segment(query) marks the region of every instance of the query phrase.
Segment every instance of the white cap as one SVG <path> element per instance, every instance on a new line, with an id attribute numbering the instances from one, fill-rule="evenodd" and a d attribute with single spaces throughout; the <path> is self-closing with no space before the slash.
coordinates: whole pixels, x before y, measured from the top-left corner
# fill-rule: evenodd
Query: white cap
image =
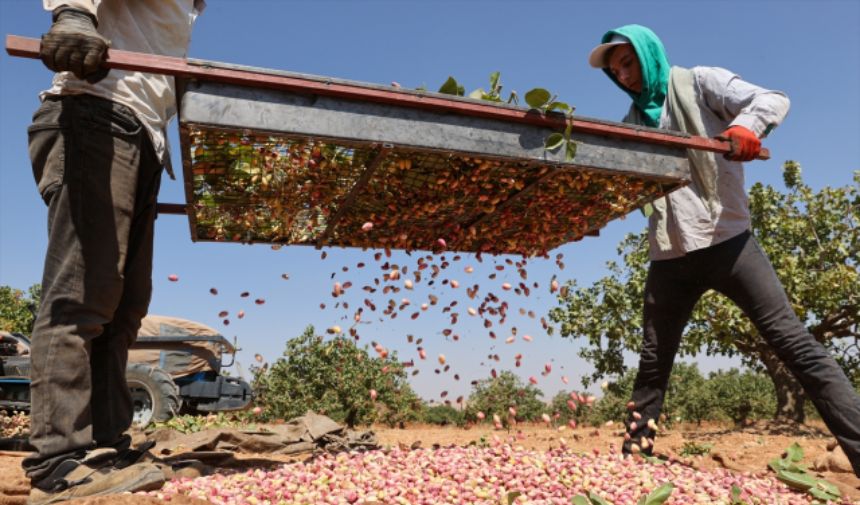
<path id="1" fill-rule="evenodd" d="M 623 44 L 630 44 L 631 42 L 628 37 L 618 34 L 613 34 L 609 41 L 596 46 L 591 52 L 589 58 L 589 64 L 595 68 L 604 68 L 608 66 L 608 62 L 605 60 L 610 49 Z"/>

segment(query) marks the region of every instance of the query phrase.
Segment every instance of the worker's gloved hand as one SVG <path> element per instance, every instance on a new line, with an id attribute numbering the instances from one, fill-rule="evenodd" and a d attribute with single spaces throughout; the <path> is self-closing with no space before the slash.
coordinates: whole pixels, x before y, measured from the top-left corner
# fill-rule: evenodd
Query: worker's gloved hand
<path id="1" fill-rule="evenodd" d="M 110 42 L 96 31 L 95 19 L 87 12 L 70 8 L 61 8 L 54 11 L 54 21 L 49 31 L 41 37 L 40 58 L 49 69 L 56 72 L 70 71 L 80 79 L 84 79 L 91 83 L 98 82 L 108 74 L 109 69 L 100 67 L 105 58 Z"/>
<path id="2" fill-rule="evenodd" d="M 757 158 L 761 150 L 761 142 L 754 132 L 742 126 L 736 125 L 727 129 L 716 138 L 730 141 L 732 151 L 724 156 L 731 161 L 750 161 Z"/>

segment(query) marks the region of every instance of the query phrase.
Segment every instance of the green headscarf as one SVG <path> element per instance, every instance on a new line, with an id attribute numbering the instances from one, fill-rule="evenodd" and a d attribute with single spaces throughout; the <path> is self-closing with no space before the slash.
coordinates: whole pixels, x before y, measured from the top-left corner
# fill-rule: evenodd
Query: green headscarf
<path id="1" fill-rule="evenodd" d="M 603 69 L 614 83 L 628 94 L 645 118 L 648 126 L 658 127 L 663 105 L 667 94 L 670 71 L 670 67 L 663 44 L 654 32 L 648 28 L 640 25 L 630 24 L 607 32 L 603 37 L 601 43 L 607 43 L 614 34 L 623 35 L 630 40 L 638 56 L 642 73 L 642 91 L 638 94 L 627 89 L 617 81 L 607 67 Z"/>

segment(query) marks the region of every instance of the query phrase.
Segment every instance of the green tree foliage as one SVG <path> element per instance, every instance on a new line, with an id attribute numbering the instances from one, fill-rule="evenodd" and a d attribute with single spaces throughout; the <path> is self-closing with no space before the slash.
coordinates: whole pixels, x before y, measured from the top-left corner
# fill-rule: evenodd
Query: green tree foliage
<path id="1" fill-rule="evenodd" d="M 421 421 L 428 424 L 444 426 L 452 425 L 457 426 L 464 426 L 466 422 L 465 412 L 452 407 L 451 405 L 442 404 L 440 405 L 425 405 L 421 413 Z"/>
<path id="2" fill-rule="evenodd" d="M 507 426 L 509 422 L 509 408 L 514 407 L 516 414 L 515 421 L 532 421 L 539 420 L 542 414 L 547 412 L 547 407 L 540 398 L 544 396 L 542 392 L 531 384 L 524 384 L 520 378 L 511 371 L 503 371 L 495 378 L 490 378 L 479 381 L 475 384 L 468 400 L 468 406 L 466 410 L 466 418 L 472 421 L 477 419 L 477 412 L 483 412 L 488 420 L 492 420 L 494 414 L 501 418 L 503 425 Z"/>
<path id="3" fill-rule="evenodd" d="M 35 316 L 41 297 L 41 284 L 35 284 L 29 288 L 27 292 L 7 286 L 0 286 L 0 331 L 14 332 L 30 334 Z"/>
<path id="4" fill-rule="evenodd" d="M 664 403 L 662 424 L 670 425 L 676 422 L 691 422 L 700 423 L 706 420 L 731 420 L 740 425 L 750 420 L 767 418 L 772 415 L 776 400 L 772 382 L 767 375 L 749 370 L 742 372 L 736 369 L 715 372 L 706 377 L 699 372 L 697 365 L 678 362 L 674 366 Z M 609 421 L 624 422 L 628 414 L 626 404 L 630 399 L 637 369 L 629 370 L 615 382 L 610 382 L 603 397 L 597 400 L 592 409 L 577 409 L 577 422 L 599 425 Z M 561 402 L 561 392 L 556 398 Z"/>
<path id="5" fill-rule="evenodd" d="M 563 390 L 557 393 L 552 399 L 550 403 L 549 410 L 553 417 L 558 416 L 556 420 L 558 424 L 566 424 L 572 420 L 579 425 L 585 424 L 591 421 L 591 407 L 581 405 L 579 401 L 572 399 L 571 394 L 585 396 L 587 393 L 574 392 Z"/>
<path id="6" fill-rule="evenodd" d="M 420 402 L 408 383 L 406 372 L 394 353 L 385 358 L 371 356 L 366 348 L 359 348 L 354 341 L 344 336 L 337 336 L 328 340 L 314 334 L 314 327 L 308 327 L 302 335 L 289 341 L 281 358 L 271 365 L 254 368 L 254 387 L 258 404 L 264 408 L 264 417 L 288 419 L 305 414 L 309 410 L 324 414 L 339 422 L 352 426 L 380 421 L 392 425 L 415 419 L 420 408 Z M 372 398 L 371 390 L 376 391 L 376 399 Z"/>
<path id="7" fill-rule="evenodd" d="M 686 422 L 695 422 L 700 425 L 703 420 L 713 419 L 715 400 L 715 395 L 708 380 L 699 372 L 698 367 L 695 363 L 690 364 L 679 362 L 674 365 L 667 394 L 664 412 L 669 420 L 681 419 Z"/>
<path id="8" fill-rule="evenodd" d="M 673 367 L 662 411 L 665 417 L 664 423 L 670 424 L 677 420 L 698 423 L 702 421 L 721 417 L 714 407 L 714 394 L 707 379 L 703 376 L 695 363 L 676 362 Z M 596 425 L 611 421 L 625 421 L 627 416 L 627 403 L 631 398 L 637 369 L 630 369 L 614 382 L 609 382 L 602 398 L 600 398 L 590 410 L 584 410 L 587 422 Z"/>
<path id="9" fill-rule="evenodd" d="M 710 374 L 707 384 L 715 414 L 733 421 L 738 425 L 742 425 L 750 420 L 769 418 L 773 413 L 776 403 L 775 393 L 773 383 L 766 375 L 750 371 L 741 372 L 733 368 L 728 371 L 721 371 Z"/>
<path id="10" fill-rule="evenodd" d="M 753 231 L 773 264 L 796 312 L 817 339 L 830 349 L 855 384 L 860 383 L 860 299 L 858 268 L 860 253 L 860 172 L 855 172 L 852 185 L 814 191 L 802 182 L 798 163 L 788 161 L 783 168 L 786 193 L 762 184 L 753 185 L 749 195 Z M 627 235 L 617 249 L 622 262 L 611 261 L 606 264 L 611 274 L 585 288 L 570 280 L 560 292 L 559 306 L 550 312 L 550 319 L 557 324 L 562 336 L 585 340 L 579 355 L 594 365 L 595 372 L 583 381 L 585 386 L 606 376 L 625 372 L 623 352 L 639 350 L 642 330 L 641 311 L 648 264 L 647 232 Z M 696 306 L 679 351 L 679 356 L 693 356 L 701 352 L 711 355 L 739 355 L 746 366 L 768 373 L 775 386 L 777 401 L 775 416 L 802 422 L 805 397 L 800 387 L 741 311 L 729 300 L 714 292 L 707 292 Z"/>
<path id="11" fill-rule="evenodd" d="M 596 402 L 590 410 L 584 410 L 589 424 L 597 426 L 605 423 L 609 421 L 620 422 L 624 422 L 627 417 L 627 404 L 632 394 L 635 377 L 635 369 L 619 377 L 616 381 L 610 382 L 604 391 L 604 395 Z"/>

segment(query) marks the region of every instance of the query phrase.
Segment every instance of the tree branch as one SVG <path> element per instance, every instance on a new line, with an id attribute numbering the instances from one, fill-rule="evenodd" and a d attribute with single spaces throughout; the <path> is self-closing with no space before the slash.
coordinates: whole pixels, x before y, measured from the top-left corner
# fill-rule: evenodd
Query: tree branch
<path id="1" fill-rule="evenodd" d="M 857 309 L 852 307 L 842 306 L 834 313 L 830 314 L 822 321 L 818 324 L 813 326 L 809 329 L 812 334 L 817 340 L 821 342 L 836 336 L 850 336 L 857 333 L 851 330 L 851 326 L 856 326 L 857 320 Z"/>

